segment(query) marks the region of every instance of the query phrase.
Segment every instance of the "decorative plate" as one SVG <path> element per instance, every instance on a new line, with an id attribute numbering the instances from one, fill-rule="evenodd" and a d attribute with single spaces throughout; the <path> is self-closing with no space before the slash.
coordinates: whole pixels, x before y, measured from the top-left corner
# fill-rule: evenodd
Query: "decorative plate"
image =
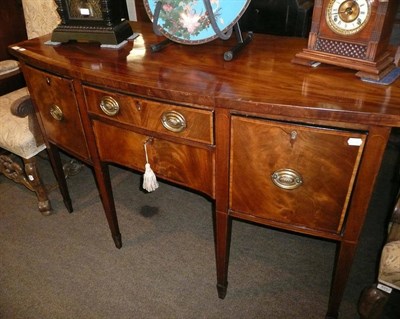
<path id="1" fill-rule="evenodd" d="M 171 40 L 179 43 L 188 44 L 202 44 L 213 40 L 219 37 L 212 26 L 203 0 L 144 0 L 144 5 L 149 16 L 152 22 L 156 14 L 156 4 L 161 1 L 161 6 L 157 24 L 162 34 Z M 228 32 L 240 18 L 249 4 L 251 0 L 205 0 L 210 2 L 217 26 L 224 33 Z"/>

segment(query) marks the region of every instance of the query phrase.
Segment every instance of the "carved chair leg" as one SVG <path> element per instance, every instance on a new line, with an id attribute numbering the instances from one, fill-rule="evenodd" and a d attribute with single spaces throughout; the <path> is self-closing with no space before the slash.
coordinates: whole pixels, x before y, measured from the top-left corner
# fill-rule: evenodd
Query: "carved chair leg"
<path id="1" fill-rule="evenodd" d="M 25 172 L 32 189 L 36 194 L 38 199 L 38 206 L 39 210 L 43 215 L 47 215 L 51 214 L 51 207 L 50 202 L 48 198 L 47 192 L 40 177 L 39 173 L 37 169 L 36 161 L 36 157 L 33 157 L 29 159 L 23 159 L 24 164 L 25 168 Z"/>
<path id="2" fill-rule="evenodd" d="M 364 289 L 361 295 L 358 305 L 358 310 L 361 319 L 378 319 L 382 318 L 382 315 L 385 305 L 389 298 L 390 294 L 381 290 L 377 288 L 377 284 L 373 284 L 372 286 Z"/>
<path id="3" fill-rule="evenodd" d="M 35 192 L 37 196 L 38 200 L 38 204 L 39 210 L 42 214 L 46 216 L 51 214 L 51 207 L 50 203 L 48 199 L 46 190 L 40 178 L 36 165 L 36 160 L 35 156 L 30 159 L 23 159 L 25 170 L 25 172 L 19 164 L 12 160 L 11 156 L 0 154 L 0 173 L 4 174 L 8 178 L 16 182 L 25 186 L 30 190 Z"/>

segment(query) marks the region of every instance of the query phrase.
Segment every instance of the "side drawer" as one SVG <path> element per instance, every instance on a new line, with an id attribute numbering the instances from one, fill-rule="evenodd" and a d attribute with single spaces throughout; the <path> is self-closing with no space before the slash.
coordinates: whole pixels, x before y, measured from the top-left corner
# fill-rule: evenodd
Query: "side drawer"
<path id="1" fill-rule="evenodd" d="M 366 139 L 366 133 L 316 127 L 234 116 L 232 116 L 231 137 L 230 194 L 230 208 L 232 212 L 254 217 L 266 223 L 284 223 L 299 228 L 305 228 L 339 234 L 343 227 L 350 198 Z"/>
<path id="2" fill-rule="evenodd" d="M 23 70 L 24 75 L 28 84 L 30 93 L 39 111 L 40 118 L 44 128 L 47 139 L 56 144 L 67 151 L 80 156 L 83 159 L 89 159 L 89 154 L 81 120 L 80 114 L 71 80 L 60 77 L 25 66 Z"/>
<path id="3" fill-rule="evenodd" d="M 125 124 L 141 128 L 148 130 L 162 133 L 208 144 L 213 144 L 213 113 L 212 111 L 174 105 L 173 104 L 161 103 L 123 94 L 101 90 L 86 86 L 84 89 L 88 111 L 93 114 Z"/>
<path id="4" fill-rule="evenodd" d="M 160 139 L 150 137 L 127 130 L 123 129 L 94 120 L 93 127 L 100 157 L 102 161 L 115 163 L 138 170 L 143 171 L 146 161 L 144 147 L 144 143 L 148 142 L 146 145 L 150 164 L 156 175 L 171 181 L 199 191 L 213 197 L 213 169 L 214 163 L 213 152 L 205 148 L 195 147 L 171 142 Z"/>

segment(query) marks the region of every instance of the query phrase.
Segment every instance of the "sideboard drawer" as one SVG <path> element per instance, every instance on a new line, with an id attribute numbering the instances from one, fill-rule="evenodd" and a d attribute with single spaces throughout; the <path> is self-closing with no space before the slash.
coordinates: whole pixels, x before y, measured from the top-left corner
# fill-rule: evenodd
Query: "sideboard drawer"
<path id="1" fill-rule="evenodd" d="M 231 138 L 230 197 L 230 212 L 250 216 L 269 224 L 289 224 L 297 227 L 323 231 L 337 234 L 341 232 L 346 216 L 347 209 L 366 139 L 366 133 L 347 131 L 242 117 L 232 115 Z"/>
<path id="2" fill-rule="evenodd" d="M 90 87 L 85 87 L 84 90 L 87 103 L 88 111 L 93 114 L 125 124 L 141 128 L 148 130 L 209 144 L 213 144 L 213 113 L 212 111 L 174 105 L 165 103 L 161 103 L 132 96 L 118 93 L 101 90 Z"/>
<path id="3" fill-rule="evenodd" d="M 102 161 L 115 163 L 138 170 L 144 170 L 146 160 L 144 148 L 145 142 L 147 150 L 149 162 L 156 175 L 184 186 L 195 189 L 208 195 L 213 197 L 213 166 L 214 168 L 213 152 L 206 148 L 195 147 L 183 144 L 175 143 L 161 139 L 154 138 L 110 125 L 94 120 L 93 127 L 100 158 Z"/>
<path id="4" fill-rule="evenodd" d="M 30 93 L 39 111 L 40 118 L 44 128 L 47 139 L 68 151 L 80 156 L 83 159 L 89 159 L 89 154 L 81 120 L 80 114 L 71 80 L 60 77 L 25 66 L 23 72 L 29 87 Z"/>

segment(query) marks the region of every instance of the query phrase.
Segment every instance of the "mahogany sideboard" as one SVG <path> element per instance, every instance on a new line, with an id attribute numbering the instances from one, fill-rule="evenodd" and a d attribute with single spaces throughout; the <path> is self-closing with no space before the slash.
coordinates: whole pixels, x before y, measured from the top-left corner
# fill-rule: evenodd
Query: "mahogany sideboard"
<path id="1" fill-rule="evenodd" d="M 231 223 L 232 218 L 249 221 L 292 232 L 332 240 L 338 244 L 326 318 L 336 318 L 385 148 L 392 128 L 400 126 L 400 85 L 398 81 L 389 86 L 364 83 L 352 71 L 333 66 L 307 67 L 290 63 L 294 56 L 306 46 L 306 40 L 257 34 L 252 41 L 233 61 L 225 62 L 222 54 L 235 44 L 235 38 L 227 41 L 215 40 L 206 44 L 191 46 L 172 43 L 159 52 L 153 52 L 150 46 L 164 40 L 152 33 L 151 25 L 132 23 L 133 30 L 141 35 L 118 50 L 103 48 L 94 43 L 70 43 L 54 46 L 45 44 L 50 35 L 22 42 L 10 47 L 10 51 L 19 59 L 45 136 L 52 165 L 57 177 L 62 183 L 61 191 L 66 202 L 70 201 L 60 162 L 59 149 L 67 152 L 93 167 L 105 214 L 116 246 L 120 248 L 122 244 L 107 164 L 114 163 L 142 172 L 146 162 L 144 150 L 145 143 L 149 162 L 157 177 L 199 192 L 215 202 L 215 234 L 218 296 L 223 299 L 226 295 Z"/>

